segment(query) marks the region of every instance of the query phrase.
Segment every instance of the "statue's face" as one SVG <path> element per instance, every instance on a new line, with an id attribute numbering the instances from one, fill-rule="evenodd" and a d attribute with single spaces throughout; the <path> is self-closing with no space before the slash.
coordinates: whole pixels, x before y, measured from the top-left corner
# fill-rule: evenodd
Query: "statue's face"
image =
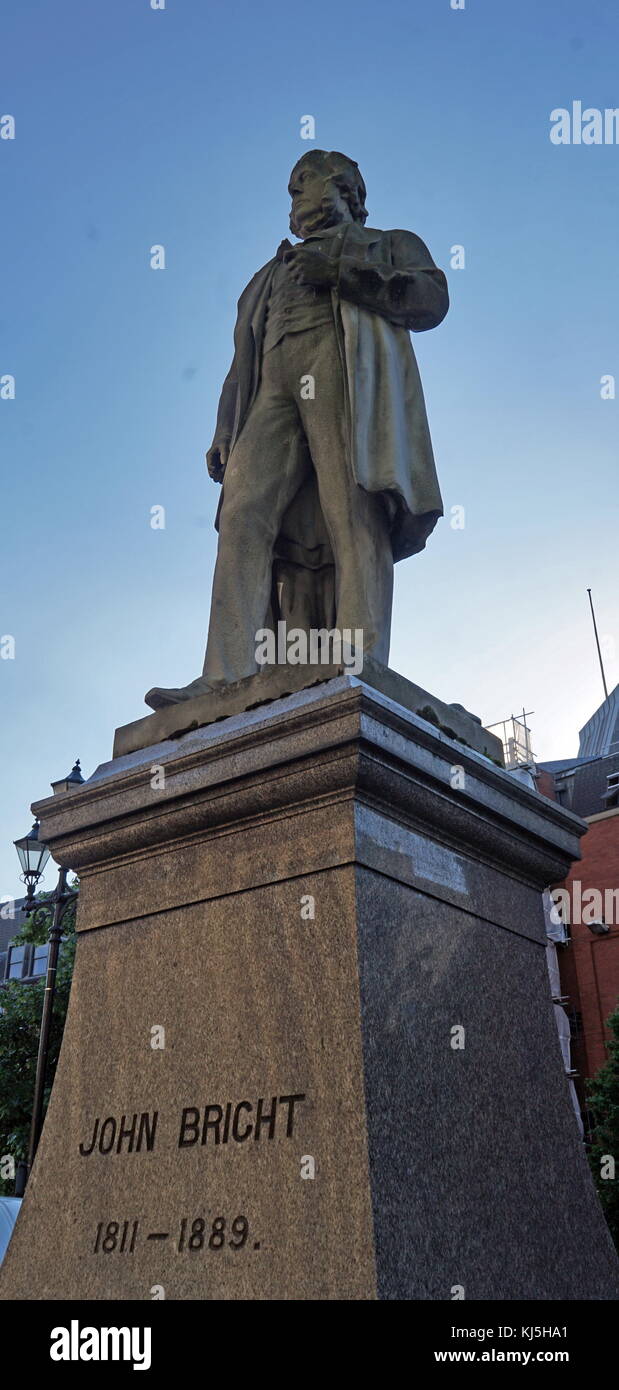
<path id="1" fill-rule="evenodd" d="M 295 167 L 288 186 L 292 201 L 290 225 L 294 234 L 303 238 L 318 230 L 352 220 L 350 209 L 327 165 L 308 162 Z"/>

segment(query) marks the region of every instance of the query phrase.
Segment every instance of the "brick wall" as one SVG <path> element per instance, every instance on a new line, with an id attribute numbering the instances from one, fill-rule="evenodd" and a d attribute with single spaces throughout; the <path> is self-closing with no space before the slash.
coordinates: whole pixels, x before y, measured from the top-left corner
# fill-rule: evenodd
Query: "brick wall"
<path id="1" fill-rule="evenodd" d="M 604 1024 L 619 1002 L 619 915 L 615 907 L 615 921 L 607 935 L 594 935 L 588 925 L 572 921 L 570 927 L 571 945 L 558 953 L 563 993 L 568 996 L 568 1007 L 581 1015 L 582 1032 L 573 1037 L 572 1054 L 573 1064 L 580 1074 L 576 1084 L 582 1104 L 584 1091 L 583 1078 L 593 1075 L 605 1061 L 607 1056 L 605 1044 L 608 1034 Z M 605 889 L 619 889 L 619 809 L 589 820 L 589 830 L 581 842 L 582 860 L 574 864 L 564 884 L 573 898 L 575 880 L 579 880 L 583 895 L 589 887 L 597 889 L 603 893 Z"/>

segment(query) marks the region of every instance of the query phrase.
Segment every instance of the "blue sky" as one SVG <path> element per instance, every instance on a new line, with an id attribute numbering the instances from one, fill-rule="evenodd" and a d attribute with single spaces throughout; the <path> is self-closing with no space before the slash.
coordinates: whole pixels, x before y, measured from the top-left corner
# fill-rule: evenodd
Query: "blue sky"
<path id="1" fill-rule="evenodd" d="M 0 895 L 20 890 L 12 840 L 30 825 L 29 807 L 80 755 L 86 775 L 110 757 L 114 728 L 144 714 L 143 694 L 152 684 L 182 684 L 201 672 L 216 538 L 212 525 L 219 492 L 204 471 L 220 387 L 230 362 L 236 299 L 287 232 L 289 171 L 310 144 L 299 137 L 301 116 L 314 115 L 317 147 L 341 149 L 358 160 L 368 187 L 369 225 L 416 230 L 448 273 L 453 307 L 441 327 L 415 339 L 447 515 L 423 554 L 397 567 L 391 666 L 442 698 L 462 703 L 490 723 L 526 705 L 539 757 L 568 756 L 602 694 L 585 589 L 593 587 L 611 687 L 619 681 L 617 401 L 600 399 L 600 377 L 619 373 L 617 243 L 619 146 L 553 146 L 549 112 L 577 100 L 600 109 L 619 106 L 619 17 L 614 0 L 467 0 L 463 12 L 440 0 L 292 4 L 166 0 L 165 11 L 152 11 L 149 0 L 1 0 L 0 114 L 15 115 L 16 139 L 0 141 L 3 281 L 0 372 L 16 376 L 16 400 L 0 401 L 2 519 L 0 633 L 15 638 L 15 660 L 0 660 L 2 795 L 0 799 Z M 165 245 L 166 270 L 150 270 L 149 248 Z M 166 507 L 166 530 L 150 528 L 151 507 Z M 467 268 L 450 270 L 450 250 L 463 244 Z M 464 530 L 449 525 L 451 506 L 465 507 Z"/>

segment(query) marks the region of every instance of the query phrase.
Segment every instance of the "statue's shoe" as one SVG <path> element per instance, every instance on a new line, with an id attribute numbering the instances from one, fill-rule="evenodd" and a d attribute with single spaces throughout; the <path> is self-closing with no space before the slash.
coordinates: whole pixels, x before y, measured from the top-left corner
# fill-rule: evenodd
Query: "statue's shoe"
<path id="1" fill-rule="evenodd" d="M 145 702 L 152 710 L 158 710 L 203 695 L 214 693 L 217 687 L 208 682 L 204 677 L 199 677 L 184 687 L 178 688 L 165 688 L 153 687 L 145 696 Z"/>

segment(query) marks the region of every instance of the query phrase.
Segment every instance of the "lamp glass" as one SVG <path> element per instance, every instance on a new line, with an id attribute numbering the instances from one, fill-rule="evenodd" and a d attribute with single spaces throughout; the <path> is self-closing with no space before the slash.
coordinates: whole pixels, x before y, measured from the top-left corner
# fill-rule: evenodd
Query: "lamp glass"
<path id="1" fill-rule="evenodd" d="M 50 856 L 50 851 L 47 845 L 39 839 L 38 830 L 40 829 L 36 821 L 31 830 L 28 834 L 14 842 L 18 855 L 24 876 L 35 879 L 40 877 Z"/>

